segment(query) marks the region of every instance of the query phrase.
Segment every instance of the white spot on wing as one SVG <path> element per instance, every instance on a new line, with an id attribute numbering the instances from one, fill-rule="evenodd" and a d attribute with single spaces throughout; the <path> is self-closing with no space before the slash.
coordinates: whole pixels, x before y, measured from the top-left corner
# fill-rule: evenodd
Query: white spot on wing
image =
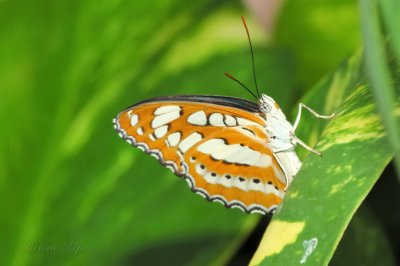
<path id="1" fill-rule="evenodd" d="M 229 163 L 235 163 L 261 167 L 267 167 L 272 165 L 271 157 L 267 155 L 251 149 L 249 147 L 238 144 L 226 145 L 223 139 L 211 139 L 202 144 L 198 146 L 197 151 L 210 155 L 215 159 L 219 160 L 223 160 Z"/>
<path id="2" fill-rule="evenodd" d="M 176 146 L 179 142 L 181 137 L 181 133 L 180 132 L 176 132 L 171 134 L 167 137 L 167 139 L 169 146 Z"/>
<path id="3" fill-rule="evenodd" d="M 272 164 L 272 160 L 270 156 L 265 154 L 261 154 L 260 152 L 260 157 L 258 161 L 257 161 L 253 164 L 254 166 L 263 167 L 265 168 L 271 166 Z"/>
<path id="4" fill-rule="evenodd" d="M 221 160 L 225 160 L 229 162 L 235 162 L 235 160 L 231 161 L 226 160 L 229 158 L 233 158 L 233 160 L 236 156 L 240 155 L 240 151 L 242 147 L 238 144 L 231 145 L 227 145 L 223 144 L 222 147 L 219 148 L 213 151 L 208 155 L 211 155 L 214 159 Z"/>
<path id="5" fill-rule="evenodd" d="M 249 148 L 244 146 L 243 147 L 238 144 L 235 144 L 236 148 L 236 152 L 231 154 L 227 156 L 224 160 L 231 163 L 238 163 L 250 165 L 256 165 L 256 162 L 260 159 L 261 155 L 260 153 Z M 231 145 L 229 146 L 233 146 L 235 145 Z"/>
<path id="6" fill-rule="evenodd" d="M 173 121 L 180 117 L 180 112 L 178 111 L 173 111 L 175 112 L 170 112 L 162 114 L 158 116 L 157 116 L 153 119 L 151 124 L 152 128 L 156 128 L 169 123 L 172 121 Z"/>
<path id="7" fill-rule="evenodd" d="M 207 171 L 204 165 L 200 164 L 197 164 L 196 167 L 196 171 L 199 175 L 203 176 Z"/>
<path id="8" fill-rule="evenodd" d="M 139 115 L 135 114 L 131 116 L 130 122 L 131 126 L 135 126 L 138 122 L 138 116 Z"/>
<path id="9" fill-rule="evenodd" d="M 223 121 L 223 115 L 219 113 L 214 113 L 210 115 L 209 120 L 210 124 L 214 126 L 225 126 L 225 125 Z"/>
<path id="10" fill-rule="evenodd" d="M 233 116 L 229 115 L 225 115 L 225 119 L 224 121 L 227 126 L 235 126 L 237 125 L 236 120 Z"/>
<path id="11" fill-rule="evenodd" d="M 202 140 L 202 136 L 200 133 L 196 132 L 194 132 L 180 142 L 179 147 L 180 151 L 183 153 L 184 153 L 194 145 L 198 142 Z"/>
<path id="12" fill-rule="evenodd" d="M 143 133 L 143 128 L 141 127 L 140 126 L 137 130 L 137 134 L 139 135 L 143 135 L 144 131 Z"/>
<path id="13" fill-rule="evenodd" d="M 226 175 L 222 176 L 218 181 L 218 183 L 224 186 L 229 188 L 232 187 L 232 177 L 228 179 L 227 177 L 226 179 Z"/>
<path id="14" fill-rule="evenodd" d="M 211 139 L 207 141 L 198 146 L 197 149 L 200 152 L 207 154 L 211 154 L 211 152 L 215 150 L 217 146 L 225 145 L 225 143 L 223 139 Z"/>
<path id="15" fill-rule="evenodd" d="M 240 177 L 238 177 L 233 180 L 233 186 L 238 188 L 244 191 L 248 191 L 249 190 L 248 185 L 248 180 L 246 178 Z M 244 179 L 242 182 L 241 179 Z"/>
<path id="16" fill-rule="evenodd" d="M 250 120 L 242 118 L 237 118 L 238 123 L 240 126 L 255 125 L 259 125 L 259 124 Z"/>
<path id="17" fill-rule="evenodd" d="M 264 186 L 262 182 L 260 180 L 259 183 L 256 183 L 255 184 L 254 179 L 249 181 L 248 186 L 249 190 L 260 191 L 260 192 L 264 192 Z"/>
<path id="18" fill-rule="evenodd" d="M 265 190 L 264 190 L 266 194 L 273 194 L 281 198 L 283 198 L 284 194 L 284 192 L 276 189 L 274 186 L 275 185 L 266 184 L 265 186 Z"/>
<path id="19" fill-rule="evenodd" d="M 154 133 L 157 138 L 161 138 L 162 137 L 167 133 L 168 129 L 168 125 L 163 125 L 165 126 L 162 126 L 154 130 Z"/>
<path id="20" fill-rule="evenodd" d="M 219 183 L 217 182 L 219 177 L 214 173 L 208 172 L 204 175 L 204 179 L 209 183 L 214 184 Z"/>
<path id="21" fill-rule="evenodd" d="M 190 124 L 203 126 L 207 124 L 207 119 L 206 115 L 204 111 L 199 111 L 190 115 L 187 120 Z"/>
<path id="22" fill-rule="evenodd" d="M 247 136 L 251 138 L 255 138 L 255 135 L 253 131 L 249 129 L 247 129 L 240 127 L 236 127 L 233 129 L 235 129 L 239 131 L 240 131 L 240 133 Z"/>
<path id="23" fill-rule="evenodd" d="M 172 105 L 166 105 L 168 106 L 163 106 L 156 109 L 154 112 L 155 115 L 159 115 L 172 112 L 178 112 L 178 114 L 181 109 L 180 106 Z"/>

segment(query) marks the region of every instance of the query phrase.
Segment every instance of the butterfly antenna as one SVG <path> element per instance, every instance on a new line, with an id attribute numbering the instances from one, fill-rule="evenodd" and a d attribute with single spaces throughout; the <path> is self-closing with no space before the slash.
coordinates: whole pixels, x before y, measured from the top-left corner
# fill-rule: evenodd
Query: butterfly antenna
<path id="1" fill-rule="evenodd" d="M 260 97 L 260 95 L 257 83 L 256 76 L 255 64 L 254 55 L 252 44 L 250 36 L 250 33 L 247 26 L 246 21 L 244 17 L 245 16 L 241 16 L 243 24 L 245 28 L 247 35 L 250 48 L 253 71 L 253 74 L 255 86 L 258 97 L 259 99 Z M 252 94 L 254 95 L 253 92 Z"/>
<path id="2" fill-rule="evenodd" d="M 224 74 L 229 78 L 236 82 L 240 85 L 251 94 L 257 99 L 260 98 L 258 97 L 248 88 L 241 82 L 237 79 L 228 73 L 225 72 Z"/>

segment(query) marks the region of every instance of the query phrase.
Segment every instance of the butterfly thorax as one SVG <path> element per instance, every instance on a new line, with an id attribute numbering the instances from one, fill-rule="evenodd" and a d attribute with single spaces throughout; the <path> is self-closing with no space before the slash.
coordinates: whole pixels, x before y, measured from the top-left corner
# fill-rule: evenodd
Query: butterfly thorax
<path id="1" fill-rule="evenodd" d="M 268 135 L 270 139 L 268 145 L 272 150 L 274 152 L 286 151 L 294 149 L 293 137 L 292 137 L 294 129 L 290 122 L 287 121 L 282 111 L 274 113 L 270 113 L 266 115 L 266 130 Z"/>
<path id="2" fill-rule="evenodd" d="M 264 94 L 263 94 L 259 102 L 259 106 L 260 110 L 263 114 L 266 121 L 266 131 L 269 137 L 269 141 L 267 145 L 271 148 L 273 152 L 277 152 L 293 150 L 295 145 L 293 141 L 293 135 L 294 129 L 291 123 L 289 122 L 277 103 L 270 97 Z"/>

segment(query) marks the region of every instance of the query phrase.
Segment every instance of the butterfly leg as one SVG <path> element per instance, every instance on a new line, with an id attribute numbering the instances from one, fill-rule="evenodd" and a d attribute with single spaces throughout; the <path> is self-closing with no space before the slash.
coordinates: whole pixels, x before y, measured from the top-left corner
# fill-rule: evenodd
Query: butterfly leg
<path id="1" fill-rule="evenodd" d="M 304 108 L 307 110 L 316 117 L 318 118 L 325 119 L 332 119 L 335 115 L 335 113 L 333 113 L 330 115 L 322 115 L 318 113 L 317 112 L 306 105 L 302 103 L 299 103 L 297 116 L 293 126 L 295 131 L 300 121 L 301 116 L 302 108 Z"/>
<path id="2" fill-rule="evenodd" d="M 298 138 L 297 136 L 293 135 L 292 137 L 294 141 L 303 147 L 307 150 L 319 156 L 322 156 L 322 153 L 310 147 Z"/>

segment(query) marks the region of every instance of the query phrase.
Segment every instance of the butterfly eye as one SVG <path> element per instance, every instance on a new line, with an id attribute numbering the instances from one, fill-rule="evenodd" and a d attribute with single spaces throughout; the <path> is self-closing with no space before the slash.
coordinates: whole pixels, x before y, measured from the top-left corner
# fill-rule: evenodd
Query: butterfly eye
<path id="1" fill-rule="evenodd" d="M 272 108 L 271 107 L 268 103 L 267 103 L 264 102 L 260 104 L 260 111 L 264 113 L 268 113 L 270 112 Z"/>

